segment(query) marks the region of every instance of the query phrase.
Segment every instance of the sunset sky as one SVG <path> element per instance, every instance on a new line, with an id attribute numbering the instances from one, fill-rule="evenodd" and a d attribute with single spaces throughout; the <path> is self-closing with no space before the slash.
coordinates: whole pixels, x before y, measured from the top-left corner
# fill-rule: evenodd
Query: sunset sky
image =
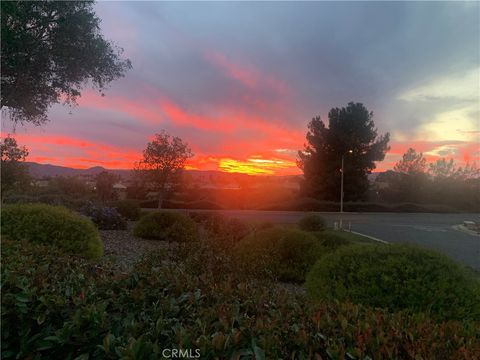
<path id="1" fill-rule="evenodd" d="M 374 112 L 374 120 L 380 133 L 391 132 L 391 149 L 384 162 L 378 164 L 378 171 L 390 168 L 410 146 L 425 153 L 430 161 L 440 157 L 452 157 L 461 164 L 480 160 L 480 48 L 480 3 L 414 2 L 372 2 L 234 3 L 103 2 L 96 5 L 96 13 L 102 20 L 102 34 L 124 49 L 133 66 L 126 77 L 113 82 L 103 98 L 94 90 L 86 88 L 74 109 L 56 104 L 49 113 L 50 122 L 41 127 L 16 126 L 17 141 L 30 149 L 29 161 L 84 168 L 99 165 L 108 168 L 131 168 L 154 133 L 164 130 L 187 141 L 195 154 L 189 168 L 273 174 L 295 174 L 300 172 L 295 163 L 297 151 L 303 147 L 307 124 L 314 115 L 321 115 L 326 122 L 329 108 L 344 106 L 350 101 L 361 102 Z M 2 133 L 12 132 L 12 124 L 4 118 Z"/>

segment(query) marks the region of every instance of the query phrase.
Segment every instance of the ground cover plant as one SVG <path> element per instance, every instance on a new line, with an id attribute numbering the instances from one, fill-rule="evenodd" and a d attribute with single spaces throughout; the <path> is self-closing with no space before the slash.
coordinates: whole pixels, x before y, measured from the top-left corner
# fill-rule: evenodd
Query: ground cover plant
<path id="1" fill-rule="evenodd" d="M 123 230 L 127 228 L 127 225 L 126 221 L 114 207 L 109 207 L 96 204 L 92 202 L 88 202 L 80 211 L 83 214 L 91 219 L 100 230 Z"/>
<path id="2" fill-rule="evenodd" d="M 326 226 L 325 221 L 322 217 L 316 214 L 305 215 L 299 222 L 298 225 L 301 230 L 308 231 L 321 231 L 325 230 Z"/>
<path id="3" fill-rule="evenodd" d="M 156 211 L 143 216 L 134 227 L 134 234 L 139 237 L 149 239 L 162 240 L 172 242 L 189 242 L 198 238 L 198 228 L 196 224 L 192 219 L 185 215 L 177 212 L 167 211 Z"/>
<path id="4" fill-rule="evenodd" d="M 348 301 L 376 307 L 386 307 L 392 310 L 407 310 L 415 312 L 428 312 L 441 319 L 469 319 L 480 320 L 480 280 L 476 276 L 445 256 L 429 250 L 411 246 L 390 244 L 392 245 L 360 245 L 344 247 L 319 259 L 308 275 L 306 285 L 309 295 L 314 298 L 331 301 Z"/>
<path id="5" fill-rule="evenodd" d="M 297 229 L 278 227 L 274 227 L 254 232 L 243 239 L 236 245 L 235 252 L 240 261 L 244 263 L 248 263 L 251 268 L 257 270 L 259 276 L 271 276 L 280 280 L 298 282 L 302 283 L 305 279 L 305 274 L 321 254 L 323 249 L 315 236 L 309 233 Z"/>
<path id="6" fill-rule="evenodd" d="M 195 267 L 216 255 L 212 246 L 201 253 L 193 252 L 181 263 L 168 262 L 169 255 L 165 253 L 151 254 L 126 273 L 116 271 L 109 262 L 89 262 L 77 257 L 68 256 L 52 247 L 24 242 L 4 240 L 2 248 L 2 359 L 23 358 L 48 359 L 56 358 L 135 359 L 160 359 L 164 348 L 199 349 L 202 359 L 267 359 L 271 358 L 320 359 L 474 359 L 480 352 L 480 337 L 473 323 L 462 324 L 456 321 L 440 322 L 422 314 L 414 316 L 340 302 L 324 303 L 309 300 L 300 294 L 292 294 L 275 286 L 275 282 L 238 277 L 234 271 L 226 271 L 228 267 Z"/>
<path id="7" fill-rule="evenodd" d="M 71 254 L 77 254 L 89 258 L 99 258 L 103 253 L 103 245 L 101 241 L 97 230 L 91 221 L 72 211 L 64 207 L 41 204 L 14 204 L 3 206 L 1 212 L 1 235 L 15 241 L 26 240 L 31 242 L 54 245 Z"/>
<path id="8" fill-rule="evenodd" d="M 255 227 L 240 220 L 235 218 L 231 218 L 214 212 L 201 212 L 196 211 L 187 213 L 192 219 L 212 236 L 216 237 L 219 245 L 232 246 L 255 229 Z"/>
<path id="9" fill-rule="evenodd" d="M 141 210 L 137 201 L 131 200 L 120 200 L 116 202 L 115 201 L 114 206 L 115 208 L 121 216 L 128 220 L 137 220 L 140 218 L 141 214 Z"/>

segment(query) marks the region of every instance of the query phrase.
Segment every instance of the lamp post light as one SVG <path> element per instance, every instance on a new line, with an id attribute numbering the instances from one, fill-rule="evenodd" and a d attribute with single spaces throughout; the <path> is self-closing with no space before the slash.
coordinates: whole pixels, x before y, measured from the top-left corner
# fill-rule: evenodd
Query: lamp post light
<path id="1" fill-rule="evenodd" d="M 340 219 L 339 226 L 341 230 L 343 227 L 343 209 L 344 189 L 344 158 L 345 154 L 342 154 L 341 161 L 341 182 L 340 201 Z M 352 151 L 351 149 L 346 152 L 349 154 L 353 154 L 353 149 Z"/>

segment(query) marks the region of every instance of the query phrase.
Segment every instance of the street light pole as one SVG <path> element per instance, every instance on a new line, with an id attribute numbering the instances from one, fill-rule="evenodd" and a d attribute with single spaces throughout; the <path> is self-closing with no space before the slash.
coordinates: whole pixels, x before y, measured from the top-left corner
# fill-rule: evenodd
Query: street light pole
<path id="1" fill-rule="evenodd" d="M 344 188 L 344 155 L 342 155 L 341 162 L 341 183 L 340 202 L 340 213 L 343 213 L 343 208 Z"/>
<path id="2" fill-rule="evenodd" d="M 340 215 L 339 228 L 342 229 L 343 227 L 343 210 L 344 190 L 344 158 L 345 154 L 342 154 L 341 161 L 341 182 L 340 201 Z M 349 154 L 353 153 L 353 150 L 348 150 L 348 152 Z"/>

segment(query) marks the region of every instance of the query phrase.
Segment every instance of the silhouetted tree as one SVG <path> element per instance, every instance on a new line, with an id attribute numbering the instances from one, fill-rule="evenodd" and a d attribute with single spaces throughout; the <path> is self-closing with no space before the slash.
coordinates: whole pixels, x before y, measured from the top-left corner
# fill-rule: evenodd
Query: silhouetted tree
<path id="1" fill-rule="evenodd" d="M 402 159 L 397 162 L 394 167 L 394 171 L 389 172 L 389 176 L 382 176 L 381 179 L 385 178 L 388 184 L 383 193 L 383 197 L 389 201 L 400 202 L 405 202 L 420 203 L 425 201 L 428 197 L 427 190 L 429 179 L 427 171 L 428 166 L 425 158 L 422 153 L 417 153 L 414 148 L 410 148 L 403 154 Z"/>
<path id="2" fill-rule="evenodd" d="M 180 176 L 185 166 L 187 161 L 193 154 L 187 143 L 183 142 L 179 137 L 172 137 L 164 131 L 155 135 L 155 138 L 147 144 L 147 148 L 143 152 L 143 159 L 135 165 L 134 175 L 142 178 L 147 187 L 152 186 L 158 194 L 158 208 L 161 208 L 164 199 L 168 190 L 174 188 L 180 180 Z"/>
<path id="3" fill-rule="evenodd" d="M 99 198 L 103 201 L 114 200 L 114 194 L 113 187 L 118 178 L 116 175 L 108 171 L 103 171 L 97 175 L 95 179 L 96 183 L 96 191 Z"/>
<path id="4" fill-rule="evenodd" d="M 1 150 L 1 197 L 2 203 L 5 196 L 12 190 L 17 187 L 24 187 L 30 182 L 30 178 L 28 170 L 24 163 L 23 163 L 28 155 L 28 151 L 25 146 L 19 147 L 16 141 L 17 140 L 9 135 L 3 139 L 0 146 Z"/>
<path id="5" fill-rule="evenodd" d="M 131 67 L 130 61 L 121 59 L 122 50 L 103 38 L 99 28 L 100 21 L 93 11 L 93 1 L 1 1 L 1 109 L 6 111 L 14 122 L 30 122 L 39 125 L 47 120 L 47 111 L 49 106 L 62 100 L 69 104 L 74 104 L 83 85 L 91 83 L 102 92 L 108 83 L 124 75 L 125 71 Z"/>
<path id="6" fill-rule="evenodd" d="M 423 174 L 427 171 L 427 164 L 426 160 L 423 155 L 423 153 L 417 153 L 414 148 L 409 148 L 406 153 L 404 153 L 401 160 L 394 165 L 394 171 L 408 175 Z"/>
<path id="7" fill-rule="evenodd" d="M 58 194 L 68 198 L 74 197 L 75 198 L 86 197 L 92 194 L 92 190 L 90 186 L 88 186 L 85 180 L 77 176 L 57 176 L 51 180 L 49 185 L 46 191 L 50 194 Z"/>
<path id="8" fill-rule="evenodd" d="M 345 200 L 363 200 L 369 185 L 367 176 L 375 167 L 375 161 L 382 161 L 388 148 L 389 134 L 378 136 L 373 119 L 373 113 L 368 111 L 364 104 L 351 102 L 345 107 L 331 109 L 328 115 L 330 124 L 327 128 L 319 116 L 315 117 L 308 125 L 307 142 L 303 151 L 299 151 L 298 166 L 303 170 L 305 179 L 304 186 L 304 191 L 310 196 L 326 200 L 339 200 L 340 182 L 341 157 L 345 156 L 344 172 L 345 170 L 344 184 Z"/>

